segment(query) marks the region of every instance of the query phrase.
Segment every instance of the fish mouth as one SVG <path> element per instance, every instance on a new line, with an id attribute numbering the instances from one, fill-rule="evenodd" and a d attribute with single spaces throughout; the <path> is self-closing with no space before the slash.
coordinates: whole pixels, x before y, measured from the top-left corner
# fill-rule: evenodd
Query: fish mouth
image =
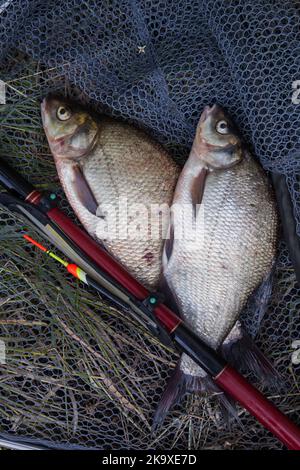
<path id="1" fill-rule="evenodd" d="M 49 101 L 48 97 L 45 97 L 41 103 L 41 115 L 44 131 L 48 140 L 49 145 L 58 144 L 63 140 L 61 137 L 55 138 L 55 135 L 52 135 L 49 131 L 49 127 L 51 127 L 51 121 L 49 109 Z"/>
<path id="2" fill-rule="evenodd" d="M 212 106 L 206 105 L 202 113 L 200 118 L 200 122 L 204 122 L 209 116 L 215 117 L 219 114 L 224 112 L 223 111 L 221 107 L 217 104 L 213 104 Z"/>

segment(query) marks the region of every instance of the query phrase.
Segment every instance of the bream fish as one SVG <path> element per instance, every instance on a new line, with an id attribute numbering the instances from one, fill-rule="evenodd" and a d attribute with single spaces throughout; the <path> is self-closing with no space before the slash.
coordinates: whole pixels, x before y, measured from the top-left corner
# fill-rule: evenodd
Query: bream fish
<path id="1" fill-rule="evenodd" d="M 163 256 L 163 287 L 186 322 L 209 345 L 217 351 L 224 343 L 227 353 L 232 345 L 242 341 L 242 332 L 238 319 L 250 295 L 268 276 L 275 256 L 277 243 L 278 216 L 272 189 L 264 171 L 242 143 L 238 133 L 230 120 L 219 106 L 205 107 L 200 119 L 191 152 L 177 183 L 173 201 L 174 206 L 191 208 L 189 218 L 184 211 L 174 211 L 169 228 L 169 238 L 165 244 Z M 204 371 L 189 357 L 183 353 L 175 373 L 169 383 L 155 417 L 156 426 L 161 422 L 172 403 L 179 400 L 186 391 L 217 390 Z M 273 375 L 275 371 L 248 338 L 244 343 L 245 349 L 239 347 L 239 361 L 246 357 L 255 371 Z"/>
<path id="2" fill-rule="evenodd" d="M 161 261 L 164 238 L 168 225 L 164 223 L 158 206 L 171 204 L 172 197 L 179 174 L 179 168 L 165 150 L 143 131 L 127 124 L 107 117 L 95 116 L 75 104 L 56 97 L 47 97 L 42 104 L 42 116 L 45 133 L 56 164 L 57 172 L 66 195 L 74 211 L 87 231 L 96 239 L 146 287 L 153 289 L 157 288 L 161 267 Z M 105 227 L 113 214 L 116 223 L 105 232 Z"/>

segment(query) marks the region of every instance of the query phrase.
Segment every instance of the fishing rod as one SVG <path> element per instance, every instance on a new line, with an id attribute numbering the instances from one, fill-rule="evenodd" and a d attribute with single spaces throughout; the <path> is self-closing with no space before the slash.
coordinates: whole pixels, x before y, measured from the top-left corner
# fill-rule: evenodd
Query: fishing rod
<path id="1" fill-rule="evenodd" d="M 56 194 L 40 192 L 9 167 L 0 160 L 0 182 L 9 192 L 0 194 L 0 203 L 9 209 L 22 215 L 30 222 L 59 249 L 80 266 L 89 275 L 103 286 L 102 280 L 110 293 L 127 297 L 132 304 L 136 304 L 137 311 L 143 306 L 142 310 L 144 315 L 155 322 L 157 335 L 167 336 L 171 340 L 178 350 L 187 354 L 210 375 L 216 384 L 238 402 L 255 417 L 264 427 L 270 431 L 291 450 L 300 450 L 300 429 L 239 373 L 233 368 L 211 348 L 202 341 L 178 316 L 162 303 L 159 295 L 150 293 L 115 260 L 85 232 L 81 229 L 57 207 Z M 67 254 L 72 253 L 74 257 Z"/>

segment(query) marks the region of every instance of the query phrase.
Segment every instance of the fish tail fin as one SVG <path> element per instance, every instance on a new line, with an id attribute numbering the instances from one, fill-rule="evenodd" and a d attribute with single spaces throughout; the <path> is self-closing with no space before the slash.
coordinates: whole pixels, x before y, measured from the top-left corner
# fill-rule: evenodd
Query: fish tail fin
<path id="1" fill-rule="evenodd" d="M 222 346 L 222 351 L 223 355 L 231 365 L 239 370 L 247 370 L 252 372 L 261 382 L 264 387 L 268 387 L 277 390 L 282 390 L 283 386 L 283 380 L 279 373 L 268 359 L 256 345 L 251 337 L 245 333 L 241 328 L 238 335 L 239 336 L 227 337 Z"/>
<path id="2" fill-rule="evenodd" d="M 207 394 L 216 396 L 220 403 L 221 407 L 221 413 L 224 420 L 229 426 L 233 418 L 238 420 L 237 411 L 234 403 L 213 381 L 210 377 L 203 372 L 203 376 L 187 375 L 180 369 L 180 360 L 175 369 L 168 382 L 154 415 L 152 427 L 152 433 L 155 433 L 161 426 L 171 408 L 180 402 L 187 393 L 192 393 Z"/>
<path id="3" fill-rule="evenodd" d="M 160 427 L 163 423 L 171 407 L 175 405 L 180 402 L 186 392 L 185 391 L 185 377 L 184 373 L 180 370 L 180 363 L 178 362 L 176 367 L 169 379 L 160 401 L 158 405 L 153 418 L 152 429 L 152 433 L 155 433 Z"/>

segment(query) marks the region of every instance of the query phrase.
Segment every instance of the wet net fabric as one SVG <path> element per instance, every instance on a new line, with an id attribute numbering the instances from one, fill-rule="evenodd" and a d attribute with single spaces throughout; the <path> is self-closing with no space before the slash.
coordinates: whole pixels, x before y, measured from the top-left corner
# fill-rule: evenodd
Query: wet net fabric
<path id="1" fill-rule="evenodd" d="M 39 100 L 50 90 L 66 91 L 98 111 L 124 119 L 144 128 L 170 150 L 176 160 L 184 162 L 192 142 L 196 125 L 203 107 L 216 101 L 229 111 L 249 145 L 266 169 L 285 174 L 292 197 L 296 221 L 300 224 L 299 166 L 300 105 L 292 101 L 293 82 L 299 79 L 300 42 L 299 37 L 300 1 L 152 1 L 2 0 L 0 4 L 0 78 L 7 82 L 7 105 L 0 109 L 0 154 L 22 173 L 43 188 L 60 189 L 41 127 L 39 112 Z M 247 432 L 235 425 L 230 432 L 222 427 L 215 404 L 199 397 L 188 397 L 183 405 L 175 409 L 158 435 L 149 438 L 152 416 L 175 358 L 102 301 L 70 281 L 52 264 L 27 249 L 19 240 L 20 231 L 25 228 L 22 222 L 1 209 L 0 327 L 7 347 L 7 364 L 2 367 L 0 389 L 0 432 L 58 443 L 104 448 L 280 448 L 280 444 L 244 412 L 240 416 Z M 272 294 L 256 341 L 286 378 L 289 392 L 269 393 L 273 401 L 299 423 L 297 375 L 299 368 L 291 363 L 292 341 L 300 339 L 299 292 L 285 246 L 281 244 L 273 282 Z M 257 333 L 257 324 L 247 309 L 244 320 L 251 333 Z"/>

